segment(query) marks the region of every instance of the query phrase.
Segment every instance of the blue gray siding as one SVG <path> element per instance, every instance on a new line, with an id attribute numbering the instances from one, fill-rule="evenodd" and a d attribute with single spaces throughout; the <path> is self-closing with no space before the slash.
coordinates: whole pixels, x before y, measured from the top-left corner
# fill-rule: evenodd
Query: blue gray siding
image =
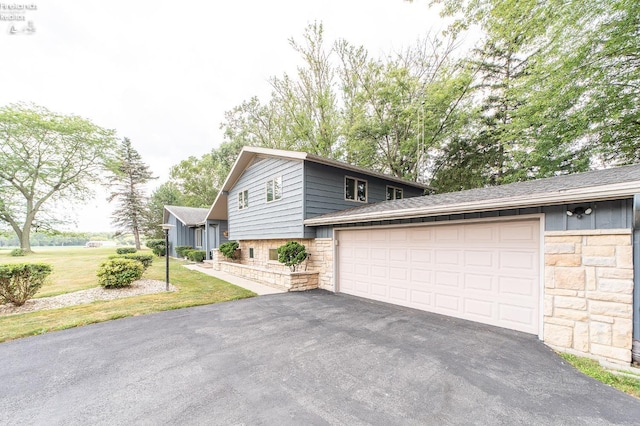
<path id="1" fill-rule="evenodd" d="M 337 225 L 334 227 L 371 226 L 435 222 L 468 219 L 503 217 L 541 213 L 545 213 L 545 231 L 601 229 L 621 229 L 632 228 L 632 199 L 622 199 L 624 200 L 605 201 L 588 203 L 570 204 L 540 207 L 460 214 L 435 216 L 431 217 L 404 219 L 368 222 Z M 578 206 L 591 207 L 594 211 L 589 215 L 585 215 L 580 219 L 574 216 L 570 217 L 566 214 L 567 210 Z M 328 227 L 322 227 L 322 234 L 329 234 Z"/>
<path id="2" fill-rule="evenodd" d="M 386 200 L 386 185 L 403 188 L 403 198 L 408 198 L 422 195 L 424 190 L 406 185 L 394 183 L 382 179 L 348 171 L 326 165 L 310 162 L 306 162 L 305 167 L 305 191 L 306 195 L 305 220 L 320 215 L 355 207 L 361 207 L 364 203 L 351 200 L 345 200 L 344 188 L 346 176 L 367 180 L 368 203 L 374 203 Z"/>
<path id="3" fill-rule="evenodd" d="M 194 229 L 186 226 L 176 218 L 173 214 L 169 213 L 168 223 L 174 226 L 169 231 L 169 253 L 171 257 L 176 257 L 175 247 L 180 246 L 193 246 L 195 242 L 195 238 Z"/>
<path id="4" fill-rule="evenodd" d="M 282 238 L 304 238 L 303 211 L 303 161 L 296 161 L 272 158 L 266 158 L 257 161 L 247 168 L 229 192 L 228 203 L 229 238 L 235 240 Z M 282 199 L 266 203 L 266 180 L 282 175 L 283 193 Z M 238 211 L 238 192 L 248 189 L 249 207 Z"/>

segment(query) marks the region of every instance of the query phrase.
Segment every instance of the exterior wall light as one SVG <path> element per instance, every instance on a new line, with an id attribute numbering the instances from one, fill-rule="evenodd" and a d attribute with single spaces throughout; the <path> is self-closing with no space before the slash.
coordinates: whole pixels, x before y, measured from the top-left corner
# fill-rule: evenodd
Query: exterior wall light
<path id="1" fill-rule="evenodd" d="M 592 212 L 592 208 L 588 207 L 585 209 L 584 207 L 580 206 L 571 210 L 567 210 L 566 214 L 568 215 L 566 216 L 574 216 L 574 215 L 579 219 L 581 219 L 583 215 L 590 215 Z"/>

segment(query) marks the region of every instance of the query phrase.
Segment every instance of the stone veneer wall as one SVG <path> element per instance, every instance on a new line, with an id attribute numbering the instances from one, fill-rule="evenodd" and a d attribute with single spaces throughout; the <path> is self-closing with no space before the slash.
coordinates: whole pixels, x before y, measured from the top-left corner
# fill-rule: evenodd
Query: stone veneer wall
<path id="1" fill-rule="evenodd" d="M 269 261 L 269 249 L 276 249 L 290 241 L 296 241 L 304 245 L 310 257 L 299 266 L 299 272 L 317 272 L 317 287 L 333 291 L 333 238 L 317 238 L 315 239 L 288 239 L 266 240 L 251 240 L 239 241 L 240 257 L 235 263 L 252 267 L 257 271 L 290 272 L 288 267 L 276 261 Z M 222 270 L 222 263 L 227 262 L 218 250 L 214 250 L 212 258 L 213 269 Z M 242 268 L 244 276 L 249 278 L 247 268 Z M 254 257 L 250 259 L 250 248 L 253 248 Z M 233 267 L 225 266 L 226 270 Z M 240 274 L 240 269 L 235 273 Z M 234 273 L 229 269 L 228 273 Z"/>
<path id="2" fill-rule="evenodd" d="M 616 363 L 631 363 L 633 316 L 633 258 L 631 229 L 615 230 L 561 231 L 545 232 L 544 277 L 544 340 L 546 344 L 560 350 Z"/>

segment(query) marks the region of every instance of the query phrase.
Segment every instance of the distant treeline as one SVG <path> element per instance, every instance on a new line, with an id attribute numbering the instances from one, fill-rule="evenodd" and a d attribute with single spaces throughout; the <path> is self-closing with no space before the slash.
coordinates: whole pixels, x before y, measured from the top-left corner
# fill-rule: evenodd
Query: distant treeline
<path id="1" fill-rule="evenodd" d="M 73 232 L 51 233 L 35 232 L 31 234 L 30 242 L 32 246 L 83 246 L 90 241 L 113 241 L 121 245 L 133 245 L 134 241 L 133 236 L 129 234 L 117 234 L 105 232 L 99 233 L 79 233 Z M 0 247 L 19 247 L 20 243 L 16 235 L 6 235 L 0 234 Z"/>

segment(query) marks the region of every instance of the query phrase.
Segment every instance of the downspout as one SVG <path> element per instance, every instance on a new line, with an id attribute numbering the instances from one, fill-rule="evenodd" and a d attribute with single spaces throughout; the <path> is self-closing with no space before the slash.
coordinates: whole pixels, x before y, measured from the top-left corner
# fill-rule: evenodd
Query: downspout
<path id="1" fill-rule="evenodd" d="M 633 302 L 633 332 L 632 363 L 640 363 L 640 194 L 635 194 L 633 200 L 633 259 L 634 279 Z"/>

